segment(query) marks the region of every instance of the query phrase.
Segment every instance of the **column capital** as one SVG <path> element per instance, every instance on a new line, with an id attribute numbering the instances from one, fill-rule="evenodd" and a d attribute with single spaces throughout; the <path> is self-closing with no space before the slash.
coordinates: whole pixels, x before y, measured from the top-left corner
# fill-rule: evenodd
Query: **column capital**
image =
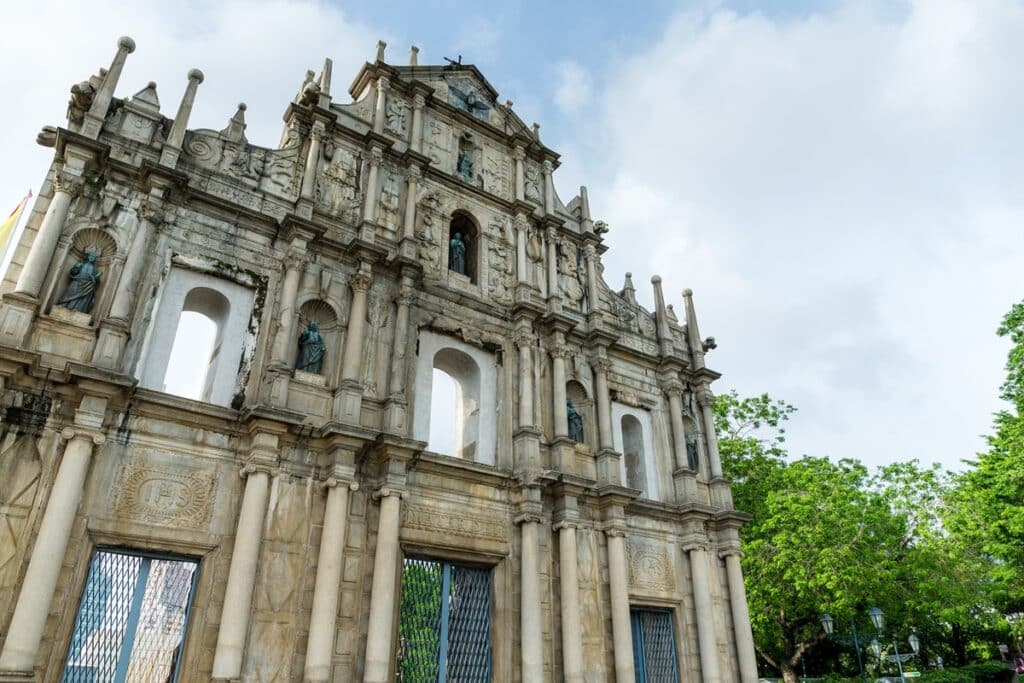
<path id="1" fill-rule="evenodd" d="M 612 363 L 609 359 L 602 357 L 595 357 L 590 360 L 590 363 L 594 370 L 600 373 L 606 374 L 611 369 Z"/>
<path id="2" fill-rule="evenodd" d="M 423 173 L 422 168 L 417 164 L 413 163 L 408 166 L 407 171 L 407 176 L 409 181 L 417 182 L 422 179 Z"/>
<path id="3" fill-rule="evenodd" d="M 574 520 L 561 520 L 553 525 L 552 529 L 557 532 L 566 529 L 575 529 L 579 528 L 579 523 Z"/>
<path id="4" fill-rule="evenodd" d="M 627 533 L 627 529 L 623 526 L 619 526 L 617 525 L 608 527 L 603 530 L 606 536 L 610 538 L 614 537 L 621 538 L 626 538 L 628 534 Z"/>
<path id="5" fill-rule="evenodd" d="M 512 154 L 514 161 L 523 161 L 525 158 L 525 148 L 521 145 L 516 145 L 513 149 Z"/>
<path id="6" fill-rule="evenodd" d="M 400 500 L 404 499 L 408 497 L 408 492 L 400 489 L 384 486 L 371 493 L 371 498 L 374 500 L 380 500 L 391 496 L 395 496 Z"/>
<path id="7" fill-rule="evenodd" d="M 744 558 L 745 554 L 739 546 L 727 546 L 718 549 L 718 558 L 724 559 L 730 556 L 735 556 L 739 558 Z"/>
<path id="8" fill-rule="evenodd" d="M 681 396 L 684 388 L 682 382 L 677 379 L 672 379 L 662 382 L 661 387 L 665 393 L 670 396 Z"/>
<path id="9" fill-rule="evenodd" d="M 542 164 L 543 172 L 546 176 L 552 174 L 553 170 L 553 163 L 549 160 L 544 160 Z"/>
<path id="10" fill-rule="evenodd" d="M 426 99 L 424 95 L 420 93 L 416 93 L 413 98 L 413 107 L 417 109 L 422 109 L 426 103 Z"/>
<path id="11" fill-rule="evenodd" d="M 359 488 L 359 484 L 353 480 L 337 477 L 331 477 L 319 484 L 326 490 L 332 489 L 339 486 L 347 488 L 352 491 L 357 491 Z"/>
<path id="12" fill-rule="evenodd" d="M 591 243 L 587 243 L 584 247 L 585 258 L 589 260 L 596 258 L 597 252 L 595 246 Z"/>
<path id="13" fill-rule="evenodd" d="M 707 538 L 690 537 L 690 538 L 681 539 L 680 544 L 683 551 L 688 553 L 694 551 L 709 551 L 709 542 Z"/>
<path id="14" fill-rule="evenodd" d="M 61 432 L 61 437 L 63 440 L 70 441 L 75 438 L 86 438 L 91 440 L 95 446 L 99 446 L 106 442 L 106 437 L 100 430 L 79 426 L 72 426 L 64 428 Z"/>
<path id="15" fill-rule="evenodd" d="M 705 385 L 696 391 L 696 400 L 701 408 L 713 406 L 715 402 L 715 396 Z"/>
<path id="16" fill-rule="evenodd" d="M 416 291 L 410 287 L 403 286 L 400 290 L 397 299 L 398 305 L 408 306 L 414 303 L 416 299 Z"/>
<path id="17" fill-rule="evenodd" d="M 275 468 L 265 463 L 260 463 L 248 463 L 239 470 L 239 475 L 242 479 L 246 479 L 249 475 L 257 473 L 263 473 L 272 476 L 275 474 Z"/>
<path id="18" fill-rule="evenodd" d="M 391 85 L 389 77 L 385 76 L 380 76 L 377 81 L 377 88 L 380 90 L 385 92 L 389 90 Z"/>
<path id="19" fill-rule="evenodd" d="M 360 271 L 353 274 L 349 279 L 349 283 L 353 290 L 357 292 L 367 292 L 372 284 L 372 275 L 369 273 Z"/>
<path id="20" fill-rule="evenodd" d="M 69 195 L 73 198 L 79 195 L 83 188 L 84 181 L 82 177 L 65 171 L 60 171 L 55 173 L 52 181 L 55 191 L 65 193 Z"/>
<path id="21" fill-rule="evenodd" d="M 513 333 L 513 342 L 520 349 L 532 347 L 536 340 L 535 335 L 530 331 L 521 327 Z"/>
<path id="22" fill-rule="evenodd" d="M 368 150 L 364 150 L 361 154 L 362 159 L 374 166 L 379 166 L 383 161 L 383 151 L 379 146 L 375 145 Z"/>
<path id="23" fill-rule="evenodd" d="M 517 231 L 525 231 L 529 229 L 529 220 L 527 216 L 523 213 L 516 213 L 514 220 L 514 226 Z"/>
<path id="24" fill-rule="evenodd" d="M 514 518 L 514 524 L 518 525 L 526 523 L 535 523 L 540 524 L 544 522 L 544 518 L 541 514 L 533 512 L 523 512 Z"/>
<path id="25" fill-rule="evenodd" d="M 545 232 L 547 238 L 549 242 L 553 241 L 557 243 L 558 236 L 558 232 L 557 228 L 553 225 L 548 225 Z"/>
<path id="26" fill-rule="evenodd" d="M 551 344 L 547 350 L 553 359 L 564 360 L 569 354 L 569 350 L 567 346 L 556 342 Z"/>
<path id="27" fill-rule="evenodd" d="M 149 223 L 155 227 L 162 225 L 168 218 L 163 206 L 163 202 L 152 198 L 148 198 L 143 200 L 138 210 L 139 218 Z"/>

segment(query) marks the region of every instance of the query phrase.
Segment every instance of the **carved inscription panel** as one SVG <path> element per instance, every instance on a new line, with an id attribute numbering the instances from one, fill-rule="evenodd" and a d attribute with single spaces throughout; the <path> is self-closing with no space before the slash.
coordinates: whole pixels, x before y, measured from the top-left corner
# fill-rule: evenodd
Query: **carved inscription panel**
<path id="1" fill-rule="evenodd" d="M 179 467 L 155 466 L 132 462 L 121 467 L 115 485 L 116 514 L 120 517 L 168 526 L 182 526 L 192 528 L 202 528 L 210 521 L 215 483 L 214 474 L 209 471 Z"/>
<path id="2" fill-rule="evenodd" d="M 405 506 L 403 517 L 402 526 L 407 529 L 440 534 L 447 536 L 456 536 L 504 542 L 508 540 L 507 523 L 505 519 L 481 510 L 463 507 L 449 510 L 439 506 L 423 504 Z"/>
<path id="3" fill-rule="evenodd" d="M 630 542 L 628 548 L 630 585 L 635 588 L 665 592 L 671 591 L 673 586 L 673 572 L 667 548 L 646 543 Z"/>

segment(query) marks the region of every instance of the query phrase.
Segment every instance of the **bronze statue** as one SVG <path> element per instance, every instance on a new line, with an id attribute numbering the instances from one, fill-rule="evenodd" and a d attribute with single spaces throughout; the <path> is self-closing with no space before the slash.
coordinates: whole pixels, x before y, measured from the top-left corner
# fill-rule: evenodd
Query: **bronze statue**
<path id="1" fill-rule="evenodd" d="M 466 257 L 467 249 L 467 245 L 460 232 L 456 232 L 450 241 L 449 254 L 449 269 L 463 275 L 467 275 L 467 262 Z"/>
<path id="2" fill-rule="evenodd" d="M 686 440 L 686 446 L 687 458 L 689 469 L 696 471 L 698 470 L 699 461 L 698 456 L 698 446 L 696 437 L 691 437 Z"/>
<path id="3" fill-rule="evenodd" d="M 57 305 L 66 309 L 83 313 L 89 313 L 93 305 L 97 286 L 102 273 L 96 266 L 98 256 L 96 252 L 88 251 L 84 261 L 80 261 L 73 266 L 69 274 L 69 282 L 63 294 L 57 302 Z"/>
<path id="4" fill-rule="evenodd" d="M 300 335 L 298 342 L 298 356 L 295 369 L 302 371 L 321 375 L 326 348 L 318 329 L 318 322 L 314 320 L 309 322 L 305 329 Z"/>
<path id="5" fill-rule="evenodd" d="M 571 400 L 566 401 L 568 423 L 569 439 L 575 443 L 584 443 L 584 438 L 583 417 L 576 409 Z"/>

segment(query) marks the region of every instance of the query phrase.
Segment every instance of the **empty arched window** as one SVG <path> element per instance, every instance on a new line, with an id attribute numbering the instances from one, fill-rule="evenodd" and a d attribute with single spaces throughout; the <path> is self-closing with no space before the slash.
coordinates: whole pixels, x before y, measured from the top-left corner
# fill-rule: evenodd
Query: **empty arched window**
<path id="1" fill-rule="evenodd" d="M 243 355 L 252 352 L 253 340 L 249 329 L 254 291 L 237 283 L 210 275 L 180 268 L 172 268 L 164 284 L 145 343 L 142 362 L 139 368 L 140 386 L 224 406 L 230 406 L 239 395 L 239 370 L 243 362 Z"/>
<path id="2" fill-rule="evenodd" d="M 454 214 L 449 225 L 448 238 L 448 265 L 449 271 L 461 274 L 469 278 L 470 282 L 477 282 L 477 258 L 479 231 L 473 219 L 466 213 L 459 211 Z"/>
<path id="3" fill-rule="evenodd" d="M 624 415 L 621 420 L 621 424 L 623 455 L 627 479 L 627 486 L 641 491 L 644 497 L 650 497 L 647 488 L 643 433 L 642 427 L 638 419 L 632 415 Z"/>
<path id="4" fill-rule="evenodd" d="M 468 355 L 455 349 L 447 348 L 438 351 L 434 357 L 431 394 L 429 450 L 470 460 L 476 460 L 479 443 L 480 407 L 480 370 L 475 361 Z"/>

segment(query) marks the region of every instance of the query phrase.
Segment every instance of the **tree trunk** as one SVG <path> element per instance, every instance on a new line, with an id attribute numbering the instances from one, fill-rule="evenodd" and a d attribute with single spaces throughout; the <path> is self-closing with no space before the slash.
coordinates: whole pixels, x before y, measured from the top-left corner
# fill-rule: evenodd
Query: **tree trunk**
<path id="1" fill-rule="evenodd" d="M 798 683 L 799 679 L 795 667 L 786 662 L 784 660 L 781 664 L 781 672 L 785 683 Z"/>
<path id="2" fill-rule="evenodd" d="M 951 630 L 951 643 L 954 653 L 955 663 L 957 667 L 962 667 L 966 665 L 966 644 L 963 632 L 962 627 L 959 623 L 953 623 Z"/>

